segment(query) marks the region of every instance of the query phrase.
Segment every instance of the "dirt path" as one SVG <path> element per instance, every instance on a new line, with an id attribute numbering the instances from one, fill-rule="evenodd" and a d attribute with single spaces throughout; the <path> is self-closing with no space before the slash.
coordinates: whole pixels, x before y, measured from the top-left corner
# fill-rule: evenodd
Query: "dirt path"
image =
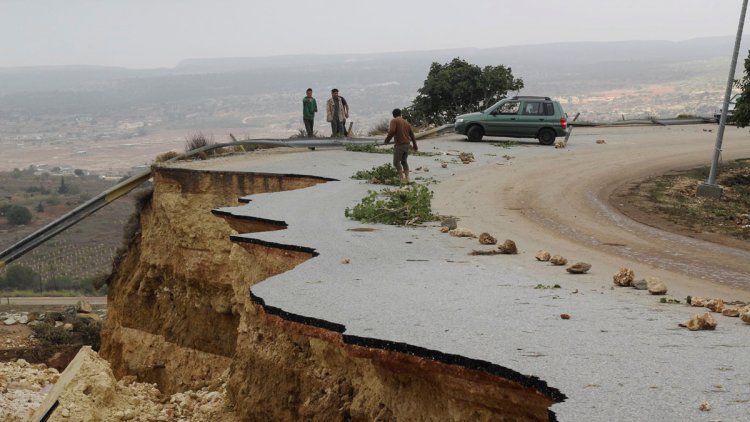
<path id="1" fill-rule="evenodd" d="M 507 149 L 507 154 L 513 156 L 506 165 L 478 164 L 468 173 L 435 185 L 435 208 L 439 213 L 460 216 L 463 224 L 479 231 L 494 232 L 500 239 L 511 238 L 530 253 L 542 249 L 565 256 L 571 261 L 591 262 L 600 273 L 615 274 L 621 265 L 634 269 L 637 278 L 657 275 L 669 285 L 671 294 L 677 297 L 687 295 L 721 296 L 730 299 L 750 300 L 750 249 L 730 246 L 735 242 L 711 242 L 664 230 L 640 223 L 625 216 L 612 204 L 627 208 L 627 198 L 612 194 L 632 181 L 675 170 L 709 164 L 713 150 L 716 126 L 698 125 L 690 126 L 620 128 L 576 128 L 567 150 L 543 149 L 532 144 Z M 723 148 L 723 160 L 750 157 L 750 136 L 746 130 L 727 128 Z M 649 221 L 648 216 L 640 215 L 640 221 Z M 604 139 L 606 143 L 596 144 L 597 139 Z"/>

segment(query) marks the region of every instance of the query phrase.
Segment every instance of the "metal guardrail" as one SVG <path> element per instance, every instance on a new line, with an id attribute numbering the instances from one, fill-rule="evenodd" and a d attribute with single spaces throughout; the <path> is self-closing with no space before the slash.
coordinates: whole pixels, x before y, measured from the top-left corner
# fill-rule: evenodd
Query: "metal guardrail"
<path id="1" fill-rule="evenodd" d="M 151 178 L 152 170 L 148 169 L 121 182 L 43 227 L 6 249 L 0 252 L 0 269 L 49 240 L 60 233 L 84 219 L 98 210 L 130 192 L 138 186 Z M 208 145 L 177 156 L 164 162 L 172 162 L 192 157 L 211 150 L 238 146 L 263 147 L 344 147 L 350 144 L 372 144 L 379 145 L 383 143 L 372 139 L 332 139 L 305 138 L 296 140 L 268 139 L 255 139 Z M 453 125 L 445 125 L 415 135 L 418 139 L 441 132 L 453 127 Z"/>

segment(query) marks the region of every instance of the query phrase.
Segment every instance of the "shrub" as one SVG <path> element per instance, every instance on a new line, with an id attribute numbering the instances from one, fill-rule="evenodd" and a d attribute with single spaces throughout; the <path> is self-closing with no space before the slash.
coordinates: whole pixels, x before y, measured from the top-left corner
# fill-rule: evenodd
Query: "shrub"
<path id="1" fill-rule="evenodd" d="M 56 345 L 63 344 L 69 344 L 72 340 L 72 336 L 62 326 L 56 327 L 53 325 L 45 323 L 37 324 L 32 328 L 36 338 L 46 344 Z"/>
<path id="2" fill-rule="evenodd" d="M 8 222 L 13 225 L 23 225 L 27 224 L 31 221 L 32 215 L 29 209 L 23 206 L 17 205 L 12 205 L 6 212 L 6 218 Z"/>
<path id="3" fill-rule="evenodd" d="M 20 265 L 12 265 L 7 267 L 6 273 L 3 285 L 1 287 L 5 290 L 30 289 L 38 287 L 38 283 L 40 280 L 40 276 L 32 269 L 28 267 Z"/>
<path id="4" fill-rule="evenodd" d="M 396 225 L 414 225 L 436 219 L 431 210 L 431 201 L 433 194 L 428 188 L 423 185 L 416 184 L 408 187 L 397 189 L 385 189 L 379 192 L 371 190 L 365 198 L 351 210 L 347 206 L 344 216 L 367 223 L 378 223 Z"/>
<path id="5" fill-rule="evenodd" d="M 388 133 L 390 125 L 390 119 L 383 119 L 377 123 L 373 128 L 368 131 L 368 136 L 384 135 Z"/>
<path id="6" fill-rule="evenodd" d="M 397 170 L 389 163 L 376 167 L 374 167 L 370 170 L 365 170 L 359 171 L 352 176 L 352 179 L 369 181 L 370 183 L 397 186 L 400 184 L 400 179 Z"/>
<path id="7" fill-rule="evenodd" d="M 205 136 L 202 132 L 198 132 L 186 138 L 186 144 L 185 151 L 188 152 L 207 146 L 215 145 L 216 143 L 212 136 Z M 220 153 L 220 149 L 214 149 L 204 152 L 208 155 L 212 155 Z"/>

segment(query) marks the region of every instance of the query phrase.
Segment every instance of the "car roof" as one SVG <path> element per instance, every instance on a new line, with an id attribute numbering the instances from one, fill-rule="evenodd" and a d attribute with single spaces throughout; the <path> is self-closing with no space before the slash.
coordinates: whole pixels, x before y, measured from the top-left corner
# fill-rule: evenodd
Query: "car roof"
<path id="1" fill-rule="evenodd" d="M 549 97 L 535 96 L 515 96 L 511 98 L 512 100 L 529 99 L 544 100 L 551 101 L 551 98 Z"/>

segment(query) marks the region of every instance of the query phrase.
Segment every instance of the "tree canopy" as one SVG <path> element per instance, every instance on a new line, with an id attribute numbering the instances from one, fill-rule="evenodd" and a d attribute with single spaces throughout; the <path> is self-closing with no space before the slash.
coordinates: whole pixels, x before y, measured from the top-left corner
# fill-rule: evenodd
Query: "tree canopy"
<path id="1" fill-rule="evenodd" d="M 736 124 L 739 127 L 744 127 L 750 125 L 750 52 L 747 58 L 744 60 L 744 70 L 745 74 L 743 78 L 735 81 L 735 86 L 742 90 L 743 95 L 737 100 L 733 114 L 732 123 Z"/>
<path id="2" fill-rule="evenodd" d="M 444 64 L 432 62 L 428 75 L 411 106 L 406 108 L 404 115 L 414 124 L 433 124 L 438 125 L 453 122 L 458 115 L 483 109 L 505 97 L 509 91 L 519 91 L 524 85 L 521 78 L 514 78 L 511 68 L 501 65 L 480 67 L 455 57 L 451 62 Z"/>
<path id="3" fill-rule="evenodd" d="M 13 205 L 6 211 L 5 215 L 9 224 L 16 225 L 24 225 L 30 222 L 32 218 L 32 215 L 29 209 L 23 206 L 17 205 Z"/>

